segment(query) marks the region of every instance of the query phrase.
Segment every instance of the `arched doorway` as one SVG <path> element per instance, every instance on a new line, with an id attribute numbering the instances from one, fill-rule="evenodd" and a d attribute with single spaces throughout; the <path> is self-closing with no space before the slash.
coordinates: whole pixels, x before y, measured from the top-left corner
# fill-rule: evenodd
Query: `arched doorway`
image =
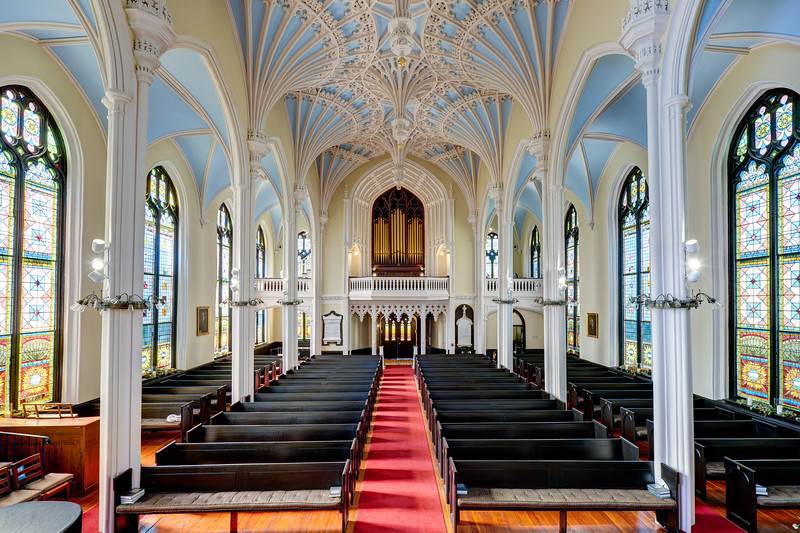
<path id="1" fill-rule="evenodd" d="M 388 315 L 381 315 L 379 318 L 379 345 L 383 347 L 383 351 L 384 357 L 391 359 L 411 359 L 414 354 L 414 347 L 419 347 L 419 320 L 416 314 L 410 316 L 405 313 L 399 314 L 391 313 Z"/>
<path id="2" fill-rule="evenodd" d="M 516 308 L 513 312 L 513 349 L 515 353 L 519 350 L 523 352 L 526 348 L 526 328 L 525 321 L 521 313 Z"/>

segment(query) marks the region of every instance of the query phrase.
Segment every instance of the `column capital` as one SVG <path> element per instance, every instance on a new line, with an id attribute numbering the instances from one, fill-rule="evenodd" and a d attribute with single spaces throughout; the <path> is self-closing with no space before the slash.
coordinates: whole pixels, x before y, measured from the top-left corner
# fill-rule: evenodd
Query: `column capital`
<path id="1" fill-rule="evenodd" d="M 503 184 L 496 184 L 491 186 L 490 187 L 488 193 L 490 199 L 494 201 L 497 209 L 502 209 L 502 204 L 504 195 L 503 190 Z"/>
<path id="2" fill-rule="evenodd" d="M 662 51 L 661 44 L 661 39 L 666 29 L 669 17 L 667 0 L 630 0 L 630 10 L 628 14 L 622 21 L 622 33 L 619 42 L 636 59 L 636 68 L 643 76 L 643 83 L 647 88 L 656 82 L 660 74 L 660 67 Z"/>
<path id="3" fill-rule="evenodd" d="M 126 105 L 133 103 L 133 98 L 126 93 L 112 89 L 106 91 L 105 95 L 102 99 L 102 102 L 108 111 L 109 119 L 112 114 L 124 114 Z"/>
<path id="4" fill-rule="evenodd" d="M 551 140 L 551 132 L 546 129 L 532 134 L 528 142 L 528 153 L 532 156 L 536 158 L 536 167 L 533 175 L 531 179 L 540 178 L 546 175 L 549 169 L 549 155 Z"/>
<path id="5" fill-rule="evenodd" d="M 165 0 L 127 0 L 126 12 L 128 19 L 128 23 L 134 36 L 133 51 L 136 62 L 137 78 L 149 85 L 153 82 L 155 73 L 161 65 L 160 56 L 175 44 L 177 36 L 172 27 L 172 19 Z"/>

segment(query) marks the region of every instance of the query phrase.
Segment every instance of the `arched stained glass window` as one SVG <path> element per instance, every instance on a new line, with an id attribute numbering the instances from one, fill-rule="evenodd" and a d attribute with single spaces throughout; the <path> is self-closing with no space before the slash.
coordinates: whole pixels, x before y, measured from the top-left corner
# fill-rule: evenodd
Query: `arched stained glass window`
<path id="1" fill-rule="evenodd" d="M 218 211 L 217 226 L 217 269 L 215 330 L 215 355 L 222 355 L 230 352 L 230 333 L 231 329 L 230 318 L 230 305 L 222 302 L 231 300 L 232 296 L 230 288 L 232 244 L 232 224 L 230 214 L 224 203 Z"/>
<path id="2" fill-rule="evenodd" d="M 177 288 L 177 243 L 178 209 L 176 192 L 169 177 L 162 167 L 156 167 L 149 173 L 147 180 L 145 212 L 144 259 L 144 272 L 143 295 L 145 299 L 151 296 L 165 299 L 165 304 L 159 309 L 154 306 L 143 311 L 143 341 L 142 362 L 143 372 L 158 369 L 174 367 L 175 347 Z"/>
<path id="3" fill-rule="evenodd" d="M 303 231 L 298 234 L 297 249 L 298 259 L 297 257 L 298 278 L 311 278 L 311 242 L 306 232 Z"/>
<path id="4" fill-rule="evenodd" d="M 531 277 L 536 279 L 541 278 L 541 247 L 539 230 L 535 225 L 531 235 L 530 253 L 531 255 L 530 259 L 531 269 Z"/>
<path id="5" fill-rule="evenodd" d="M 311 334 L 311 326 L 309 318 L 307 314 L 301 311 L 298 311 L 297 316 L 297 325 L 298 341 L 309 341 Z"/>
<path id="6" fill-rule="evenodd" d="M 731 263 L 730 279 L 733 299 L 730 311 L 733 391 L 738 395 L 800 411 L 800 133 L 798 129 L 798 95 L 791 90 L 781 89 L 767 92 L 751 108 L 741 122 L 731 145 L 729 156 L 730 191 L 729 196 Z"/>
<path id="7" fill-rule="evenodd" d="M 63 247 L 62 233 L 66 171 L 66 156 L 59 129 L 49 112 L 27 88 L 16 86 L 0 87 L 0 410 L 12 409 L 29 402 L 41 402 L 57 399 L 59 393 L 61 348 Z"/>
<path id="8" fill-rule="evenodd" d="M 621 357 L 623 365 L 652 369 L 651 311 L 645 306 L 630 307 L 626 305 L 630 299 L 650 292 L 650 226 L 649 195 L 647 183 L 640 169 L 635 168 L 626 179 L 620 197 L 618 211 L 618 226 L 620 245 L 619 273 L 621 317 L 620 321 L 621 339 Z"/>
<path id="9" fill-rule="evenodd" d="M 255 278 L 267 278 L 266 267 L 266 246 L 264 233 L 261 227 L 258 227 L 256 234 L 256 259 Z M 262 309 L 255 313 L 255 344 L 262 344 L 266 342 L 266 310 Z"/>
<path id="10" fill-rule="evenodd" d="M 580 342 L 579 271 L 579 230 L 577 214 L 575 208 L 571 205 L 567 212 L 565 224 L 565 246 L 567 297 L 568 302 L 566 308 L 567 346 L 567 352 L 575 355 L 579 354 Z"/>
<path id="11" fill-rule="evenodd" d="M 498 234 L 494 232 L 489 232 L 486 238 L 485 245 L 485 278 L 497 278 L 498 261 Z"/>

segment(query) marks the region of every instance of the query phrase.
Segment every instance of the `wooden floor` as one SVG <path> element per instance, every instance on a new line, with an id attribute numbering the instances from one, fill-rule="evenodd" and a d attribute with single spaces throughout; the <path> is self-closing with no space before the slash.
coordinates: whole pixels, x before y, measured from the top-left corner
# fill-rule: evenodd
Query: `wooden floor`
<path id="1" fill-rule="evenodd" d="M 336 533 L 341 531 L 341 515 L 337 511 L 239 513 L 239 531 L 243 533 L 256 532 Z M 515 533 L 535 531 L 554 533 L 558 531 L 558 512 L 488 512 L 462 511 L 458 533 Z M 575 533 L 610 533 L 625 532 L 648 533 L 662 531 L 654 522 L 654 513 L 642 512 L 572 512 L 568 514 L 569 531 Z M 192 532 L 229 533 L 230 514 L 212 514 L 158 515 L 143 516 L 140 521 L 140 533 L 187 533 Z M 792 524 L 800 520 L 797 512 L 787 511 L 759 511 L 759 533 L 780 533 L 794 531 Z M 142 465 L 155 465 L 155 452 L 178 437 L 177 433 L 159 432 L 142 434 Z M 707 504 L 721 516 L 725 516 L 724 481 L 709 482 L 709 496 Z M 356 488 L 356 503 L 350 512 L 348 532 L 352 532 L 357 515 L 358 497 L 366 461 L 362 461 L 362 468 Z M 84 498 L 74 500 L 82 506 L 85 513 L 97 506 L 99 497 L 96 492 Z M 437 478 L 442 510 L 445 515 L 448 531 L 452 532 L 441 481 Z M 400 524 L 391 532 L 409 531 Z M 435 457 L 431 448 L 431 461 Z M 94 533 L 84 527 L 84 532 Z"/>

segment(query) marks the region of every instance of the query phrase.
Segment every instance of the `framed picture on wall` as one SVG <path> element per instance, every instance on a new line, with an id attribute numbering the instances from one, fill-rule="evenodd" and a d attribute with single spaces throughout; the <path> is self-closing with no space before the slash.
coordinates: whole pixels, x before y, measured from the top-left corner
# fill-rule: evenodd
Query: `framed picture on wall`
<path id="1" fill-rule="evenodd" d="M 598 313 L 587 313 L 587 336 L 589 337 L 598 338 Z"/>
<path id="2" fill-rule="evenodd" d="M 209 306 L 201 306 L 197 308 L 197 336 L 200 336 L 209 334 Z"/>

